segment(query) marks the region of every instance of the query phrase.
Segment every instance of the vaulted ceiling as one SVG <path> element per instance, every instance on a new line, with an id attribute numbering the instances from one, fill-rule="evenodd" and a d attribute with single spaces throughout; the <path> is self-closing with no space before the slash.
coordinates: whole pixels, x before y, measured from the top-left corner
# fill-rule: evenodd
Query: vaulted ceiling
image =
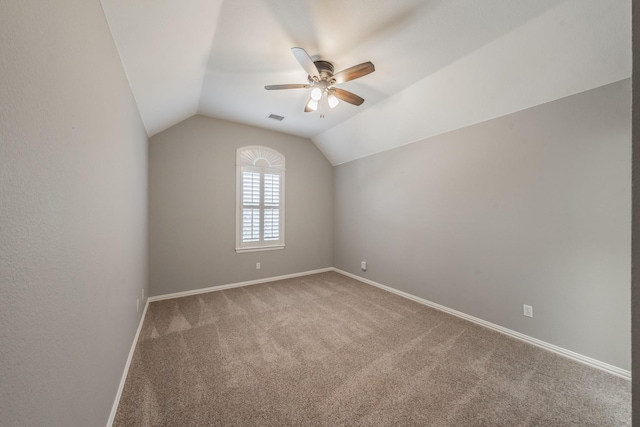
<path id="1" fill-rule="evenodd" d="M 197 113 L 310 138 L 335 165 L 630 77 L 631 73 L 631 0 L 279 0 L 101 0 L 101 2 L 149 137 Z M 303 47 L 312 57 L 330 61 L 338 71 L 366 61 L 375 63 L 376 72 L 340 86 L 366 99 L 360 107 L 343 102 L 331 110 L 322 101 L 317 111 L 305 114 L 303 108 L 309 96 L 309 89 L 266 91 L 264 85 L 307 82 L 307 75 L 290 51 L 290 47 Z M 271 113 L 286 117 L 282 122 L 267 118 Z"/>

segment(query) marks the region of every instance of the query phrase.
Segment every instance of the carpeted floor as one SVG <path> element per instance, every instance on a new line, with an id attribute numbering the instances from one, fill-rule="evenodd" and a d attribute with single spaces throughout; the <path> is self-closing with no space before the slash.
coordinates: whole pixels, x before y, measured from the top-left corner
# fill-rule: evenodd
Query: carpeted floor
<path id="1" fill-rule="evenodd" d="M 114 426 L 393 426 L 397 425 L 450 426 L 630 426 L 630 382 L 357 281 L 332 271 L 303 277 L 150 303 L 115 419 Z"/>

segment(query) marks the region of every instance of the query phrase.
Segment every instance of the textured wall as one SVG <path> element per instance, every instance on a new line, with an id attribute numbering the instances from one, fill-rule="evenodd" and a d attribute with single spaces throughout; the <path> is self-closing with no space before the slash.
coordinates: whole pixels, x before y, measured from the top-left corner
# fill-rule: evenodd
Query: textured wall
<path id="1" fill-rule="evenodd" d="M 562 347 L 626 369 L 630 369 L 630 312 L 631 128 L 631 81 L 626 80 L 336 167 L 335 176 L 334 266 L 361 276 Z M 534 305 L 534 319 L 523 317 L 523 304 Z M 358 269 L 362 258 L 369 262 L 366 273 Z"/>
<path id="2" fill-rule="evenodd" d="M 149 147 L 149 178 L 150 288 L 152 295 L 158 295 L 330 267 L 332 262 L 333 182 L 331 165 L 310 140 L 220 120 L 196 116 L 150 138 Z M 282 250 L 242 253 L 235 253 L 235 223 L 236 207 L 235 170 L 236 148 L 247 145 L 262 145 L 275 149 L 286 157 L 285 208 L 286 247 Z M 261 262 L 261 270 L 255 270 L 256 262 Z"/>
<path id="3" fill-rule="evenodd" d="M 640 7 L 638 2 L 633 2 L 633 58 L 633 149 L 633 175 L 632 183 L 633 187 L 632 252 L 632 370 L 632 401 L 633 425 L 640 425 L 640 29 Z"/>
<path id="4" fill-rule="evenodd" d="M 146 189 L 147 139 L 99 2 L 79 0 L 62 0 L 54 2 L 0 1 L 0 421 L 1 426 L 104 426 L 107 421 L 141 313 L 136 313 L 136 301 L 146 283 Z"/>

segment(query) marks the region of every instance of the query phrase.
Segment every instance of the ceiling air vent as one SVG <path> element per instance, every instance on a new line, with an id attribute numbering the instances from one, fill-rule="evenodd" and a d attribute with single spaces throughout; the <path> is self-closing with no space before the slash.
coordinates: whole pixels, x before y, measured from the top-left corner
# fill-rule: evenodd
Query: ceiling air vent
<path id="1" fill-rule="evenodd" d="M 281 121 L 285 118 L 282 116 L 277 115 L 273 114 L 271 114 L 267 117 L 270 119 L 273 119 L 279 121 Z"/>

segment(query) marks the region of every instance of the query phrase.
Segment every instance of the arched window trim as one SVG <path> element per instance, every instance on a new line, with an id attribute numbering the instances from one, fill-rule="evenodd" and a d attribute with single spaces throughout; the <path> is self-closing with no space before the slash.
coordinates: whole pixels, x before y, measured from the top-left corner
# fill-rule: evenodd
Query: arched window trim
<path id="1" fill-rule="evenodd" d="M 285 157 L 277 151 L 266 147 L 253 145 L 255 146 L 247 146 L 238 148 L 236 158 L 236 165 L 255 166 L 259 166 L 285 170 Z"/>
<path id="2" fill-rule="evenodd" d="M 236 159 L 236 252 L 246 252 L 283 249 L 285 245 L 284 236 L 284 210 L 285 157 L 277 151 L 267 147 L 254 145 L 237 148 Z"/>

